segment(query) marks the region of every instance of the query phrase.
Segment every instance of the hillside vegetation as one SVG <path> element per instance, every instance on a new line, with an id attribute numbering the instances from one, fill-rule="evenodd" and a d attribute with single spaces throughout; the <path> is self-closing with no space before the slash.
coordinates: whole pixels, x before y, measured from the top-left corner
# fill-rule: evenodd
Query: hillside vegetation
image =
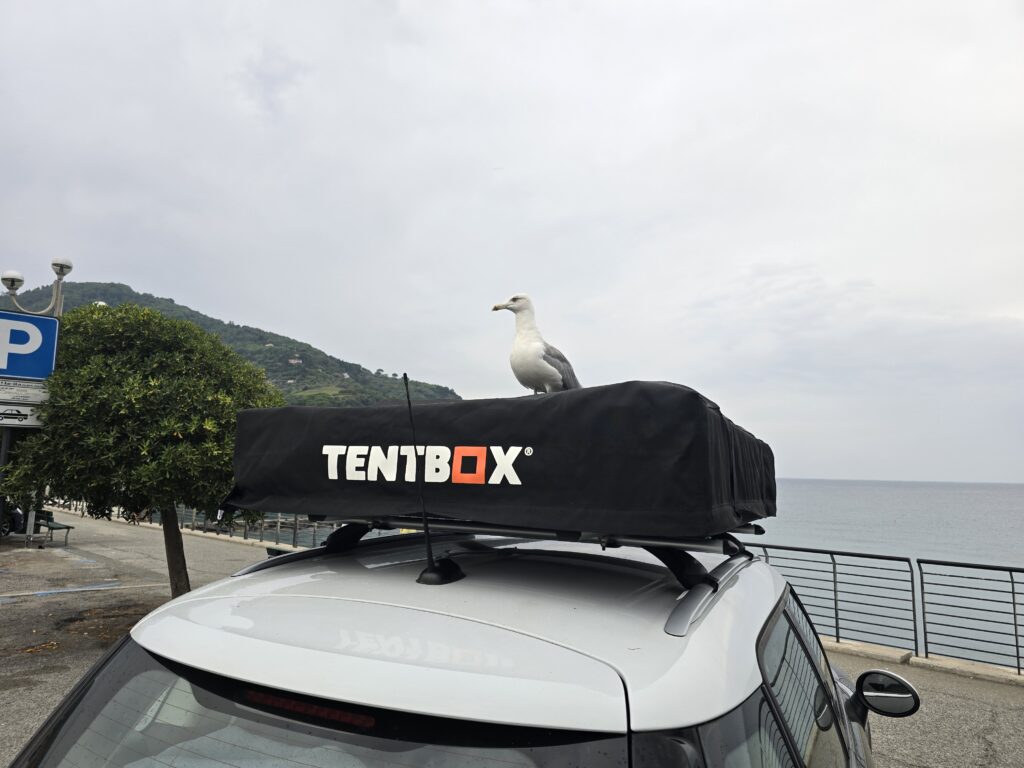
<path id="1" fill-rule="evenodd" d="M 287 403 L 294 405 L 367 405 L 383 402 L 404 400 L 404 388 L 397 374 L 369 370 L 358 364 L 338 359 L 306 343 L 264 330 L 215 319 L 169 299 L 137 292 L 127 285 L 115 283 L 69 282 L 65 284 L 65 311 L 98 301 L 114 306 L 129 303 L 153 309 L 168 317 L 188 320 L 221 338 L 223 342 L 245 358 L 265 370 L 269 381 L 281 391 Z M 416 400 L 461 399 L 450 387 L 410 380 L 411 396 Z M 31 309 L 41 309 L 49 303 L 51 294 L 49 286 L 19 293 L 19 302 Z M 6 295 L 0 298 L 0 309 L 14 309 Z"/>

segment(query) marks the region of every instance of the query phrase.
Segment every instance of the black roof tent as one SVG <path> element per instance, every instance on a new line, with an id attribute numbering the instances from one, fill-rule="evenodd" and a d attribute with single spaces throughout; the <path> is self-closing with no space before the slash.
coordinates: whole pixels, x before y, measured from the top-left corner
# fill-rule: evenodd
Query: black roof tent
<path id="1" fill-rule="evenodd" d="M 406 405 L 341 408 L 292 407 L 241 411 L 239 415 L 234 465 L 236 484 L 226 502 L 229 507 L 324 517 L 330 520 L 379 520 L 420 515 L 420 487 L 429 517 L 514 527 L 583 532 L 600 535 L 689 539 L 716 536 L 776 513 L 774 461 L 770 447 L 723 416 L 717 405 L 688 387 L 669 383 L 631 382 L 520 398 L 413 403 L 417 439 L 414 445 Z"/>

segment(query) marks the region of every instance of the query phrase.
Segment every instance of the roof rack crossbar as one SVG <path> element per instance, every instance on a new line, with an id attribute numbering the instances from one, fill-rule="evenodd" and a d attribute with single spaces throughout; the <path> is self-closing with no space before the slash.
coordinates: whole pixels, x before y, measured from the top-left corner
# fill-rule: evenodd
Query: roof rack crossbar
<path id="1" fill-rule="evenodd" d="M 649 547 L 731 554 L 737 551 L 743 551 L 743 544 L 729 534 L 713 537 L 694 539 L 667 539 L 551 529 L 525 528 L 484 523 L 431 518 L 430 525 L 432 530 L 518 537 L 529 539 L 565 541 L 597 544 L 603 547 L 632 546 L 643 548 Z M 422 522 L 413 518 L 395 517 L 369 518 L 353 517 L 344 519 L 349 523 L 357 523 L 384 530 L 400 529 L 422 530 Z"/>
<path id="2" fill-rule="evenodd" d="M 680 637 L 686 636 L 693 624 L 710 609 L 720 594 L 720 589 L 730 581 L 743 569 L 756 560 L 751 552 L 741 551 L 734 554 L 711 571 L 706 578 L 689 589 L 677 602 L 665 623 L 665 633 Z"/>
<path id="3" fill-rule="evenodd" d="M 751 556 L 744 548 L 742 543 L 729 534 L 701 539 L 670 539 L 609 535 L 587 532 L 511 527 L 492 524 L 434 518 L 429 524 L 436 531 L 450 533 L 469 533 L 516 537 L 526 540 L 551 540 L 595 544 L 604 548 L 626 546 L 643 548 L 663 563 L 684 589 L 689 590 L 676 606 L 666 625 L 666 633 L 677 634 L 672 628 L 683 627 L 683 635 L 688 625 L 683 618 L 696 607 L 705 610 L 702 601 L 716 593 L 719 587 L 750 561 Z M 392 517 L 382 518 L 353 518 L 342 519 L 343 525 L 330 534 L 322 546 L 269 558 L 242 569 L 232 576 L 240 576 L 288 563 L 328 554 L 342 554 L 356 549 L 366 534 L 375 529 L 388 530 L 404 529 L 423 531 L 423 521 L 417 518 Z M 710 573 L 691 555 L 690 550 L 732 555 Z M 694 614 L 689 619 L 690 624 L 698 615 Z"/>

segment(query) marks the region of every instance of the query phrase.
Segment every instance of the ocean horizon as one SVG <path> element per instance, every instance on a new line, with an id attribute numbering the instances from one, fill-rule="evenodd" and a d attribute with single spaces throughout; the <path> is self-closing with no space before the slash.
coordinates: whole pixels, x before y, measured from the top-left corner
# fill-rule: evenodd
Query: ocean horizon
<path id="1" fill-rule="evenodd" d="M 1011 481 L 957 481 L 935 480 L 905 480 L 850 478 L 819 478 L 785 477 L 779 476 L 776 481 L 825 482 L 873 483 L 916 484 L 957 485 L 999 485 L 1024 486 L 1024 481 L 1019 482 Z"/>
<path id="2" fill-rule="evenodd" d="M 777 516 L 761 521 L 766 535 L 743 538 L 750 543 L 780 544 L 815 548 L 1020 567 L 1024 567 L 1024 483 L 878 480 L 847 480 L 812 478 L 777 478 Z"/>

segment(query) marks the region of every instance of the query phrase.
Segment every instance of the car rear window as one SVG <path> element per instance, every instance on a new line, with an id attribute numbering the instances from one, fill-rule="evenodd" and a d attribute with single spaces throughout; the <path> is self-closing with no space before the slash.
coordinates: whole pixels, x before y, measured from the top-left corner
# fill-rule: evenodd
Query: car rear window
<path id="1" fill-rule="evenodd" d="M 604 768 L 627 766 L 627 738 L 623 735 L 562 731 L 491 724 L 407 714 L 319 699 L 242 683 L 166 662 L 129 641 L 98 673 L 77 705 L 47 731 L 41 768 L 219 768 L 226 765 L 232 768 L 409 768 L 413 766 L 467 768 L 567 767 L 582 765 Z"/>

